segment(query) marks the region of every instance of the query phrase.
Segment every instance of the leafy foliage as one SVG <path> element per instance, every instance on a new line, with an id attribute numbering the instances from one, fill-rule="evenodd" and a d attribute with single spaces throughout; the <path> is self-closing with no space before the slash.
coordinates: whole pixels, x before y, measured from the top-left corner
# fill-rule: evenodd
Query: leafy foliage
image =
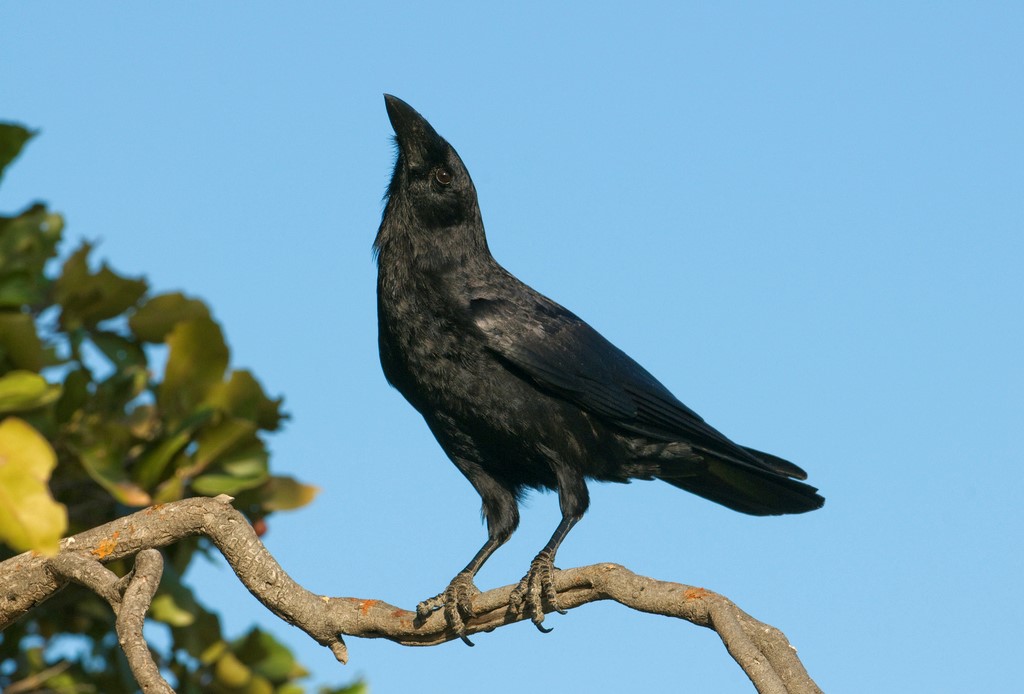
<path id="1" fill-rule="evenodd" d="M 146 279 L 123 276 L 104 264 L 95 270 L 91 262 L 92 246 L 85 242 L 57 265 L 64 220 L 41 204 L 36 204 L 0 222 L 0 560 L 27 549 L 53 553 L 61 536 L 100 525 L 138 507 L 195 495 L 228 494 L 258 528 L 270 513 L 309 504 L 317 489 L 286 476 L 272 475 L 263 436 L 282 427 L 281 399 L 269 397 L 252 372 L 229 369 L 230 353 L 221 328 L 204 302 L 178 293 L 152 294 Z M 269 693 L 290 694 L 304 691 L 296 681 L 307 673 L 271 635 L 255 630 L 231 643 L 221 633 L 218 617 L 201 605 L 180 577 L 204 543 L 194 540 L 165 549 L 166 567 L 150 618 L 168 627 L 170 644 L 156 654 L 163 670 L 174 677 L 179 692 Z M 114 634 L 114 617 L 106 603 L 84 590 L 67 589 L 0 634 L 0 688 L 6 691 L 117 692 L 136 688 Z M 0 123 L 0 177 L 33 134 L 21 126 Z M 121 575 L 131 567 L 116 564 L 109 567 Z M 358 692 L 363 685 L 354 685 L 334 692 Z"/>

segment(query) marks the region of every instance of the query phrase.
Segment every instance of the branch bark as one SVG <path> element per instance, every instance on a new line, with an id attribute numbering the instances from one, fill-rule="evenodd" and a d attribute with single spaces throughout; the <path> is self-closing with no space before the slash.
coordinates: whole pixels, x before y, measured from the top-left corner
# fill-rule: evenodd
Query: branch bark
<path id="1" fill-rule="evenodd" d="M 145 692 L 171 692 L 170 687 L 160 676 L 142 636 L 142 622 L 159 581 L 163 561 L 155 550 L 192 535 L 206 535 L 219 549 L 246 588 L 278 617 L 306 632 L 320 644 L 330 648 L 340 663 L 348 662 L 343 636 L 387 639 L 405 646 L 433 646 L 460 637 L 449 630 L 440 611 L 418 625 L 415 613 L 378 600 L 315 595 L 292 580 L 262 544 L 245 517 L 231 506 L 229 497 L 195 498 L 152 507 L 63 540 L 59 555 L 49 558 L 27 552 L 0 563 L 0 631 L 74 580 L 103 596 L 117 613 L 117 632 L 135 675 Z M 809 676 L 783 632 L 751 617 L 723 596 L 701 588 L 639 576 L 616 564 L 598 564 L 556 572 L 555 585 L 562 608 L 569 609 L 599 600 L 611 600 L 640 611 L 677 618 L 714 630 L 760 694 L 820 694 L 820 690 Z M 478 594 L 471 600 L 476 616 L 467 621 L 467 634 L 489 631 L 525 618 L 508 610 L 513 584 Z M 121 580 L 103 566 L 104 562 L 136 556 L 134 571 Z"/>

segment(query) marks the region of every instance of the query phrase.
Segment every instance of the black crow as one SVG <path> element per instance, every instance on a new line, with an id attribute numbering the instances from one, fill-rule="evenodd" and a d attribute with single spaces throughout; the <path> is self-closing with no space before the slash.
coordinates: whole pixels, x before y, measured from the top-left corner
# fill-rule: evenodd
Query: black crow
<path id="1" fill-rule="evenodd" d="M 680 401 L 641 366 L 570 311 L 527 286 L 499 265 L 489 252 L 474 184 L 459 155 L 418 112 L 399 99 L 385 94 L 386 108 L 397 139 L 397 157 L 374 247 L 378 266 L 379 355 L 386 379 L 420 412 L 444 451 L 480 494 L 489 539 L 442 593 L 418 605 L 419 619 L 443 608 L 449 627 L 465 639 L 464 621 L 473 615 L 474 576 L 490 555 L 509 538 L 519 523 L 518 501 L 527 489 L 550 489 L 558 492 L 562 520 L 511 596 L 512 613 L 529 615 L 541 630 L 545 608 L 561 611 L 552 582 L 554 556 L 561 542 L 589 507 L 587 479 L 617 482 L 658 479 L 735 510 L 752 515 L 798 514 L 820 508 L 824 501 L 815 488 L 801 482 L 807 473 L 787 460 L 733 443 Z"/>

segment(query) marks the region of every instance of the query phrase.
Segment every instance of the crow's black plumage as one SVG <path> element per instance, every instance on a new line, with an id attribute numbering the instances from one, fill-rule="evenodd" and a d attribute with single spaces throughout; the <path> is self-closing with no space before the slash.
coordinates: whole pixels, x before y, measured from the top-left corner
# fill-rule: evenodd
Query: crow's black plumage
<path id="1" fill-rule="evenodd" d="M 825 501 L 806 483 L 804 470 L 780 458 L 733 443 L 675 397 L 649 373 L 574 314 L 524 284 L 499 265 L 488 250 L 475 188 L 459 155 L 415 110 L 399 99 L 385 95 L 387 111 L 396 135 L 398 154 L 377 239 L 379 351 L 386 379 L 420 412 L 445 452 L 479 492 L 488 529 L 488 541 L 443 593 L 419 605 L 421 618 L 441 607 L 452 629 L 464 636 L 464 620 L 472 615 L 473 578 L 486 559 L 508 539 L 519 523 L 518 499 L 527 488 L 557 490 L 563 519 L 513 594 L 512 609 L 527 612 L 539 627 L 546 607 L 559 609 L 551 578 L 556 549 L 589 506 L 586 478 L 626 483 L 631 479 L 659 479 L 738 511 L 756 515 L 800 513 L 820 508 Z"/>

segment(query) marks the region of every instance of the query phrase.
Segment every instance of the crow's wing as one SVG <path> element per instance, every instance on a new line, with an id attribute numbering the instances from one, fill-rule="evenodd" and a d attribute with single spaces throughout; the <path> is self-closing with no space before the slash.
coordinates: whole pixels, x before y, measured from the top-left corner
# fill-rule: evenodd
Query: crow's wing
<path id="1" fill-rule="evenodd" d="M 682 441 L 742 464 L 752 465 L 803 480 L 807 476 L 799 467 L 772 456 L 767 461 L 757 452 L 735 444 L 707 423 L 695 412 L 681 402 L 645 369 L 570 311 L 541 297 L 526 302 L 480 298 L 470 301 L 473 321 L 483 335 L 488 348 L 540 389 L 572 402 L 585 410 L 626 431 L 664 441 Z"/>

